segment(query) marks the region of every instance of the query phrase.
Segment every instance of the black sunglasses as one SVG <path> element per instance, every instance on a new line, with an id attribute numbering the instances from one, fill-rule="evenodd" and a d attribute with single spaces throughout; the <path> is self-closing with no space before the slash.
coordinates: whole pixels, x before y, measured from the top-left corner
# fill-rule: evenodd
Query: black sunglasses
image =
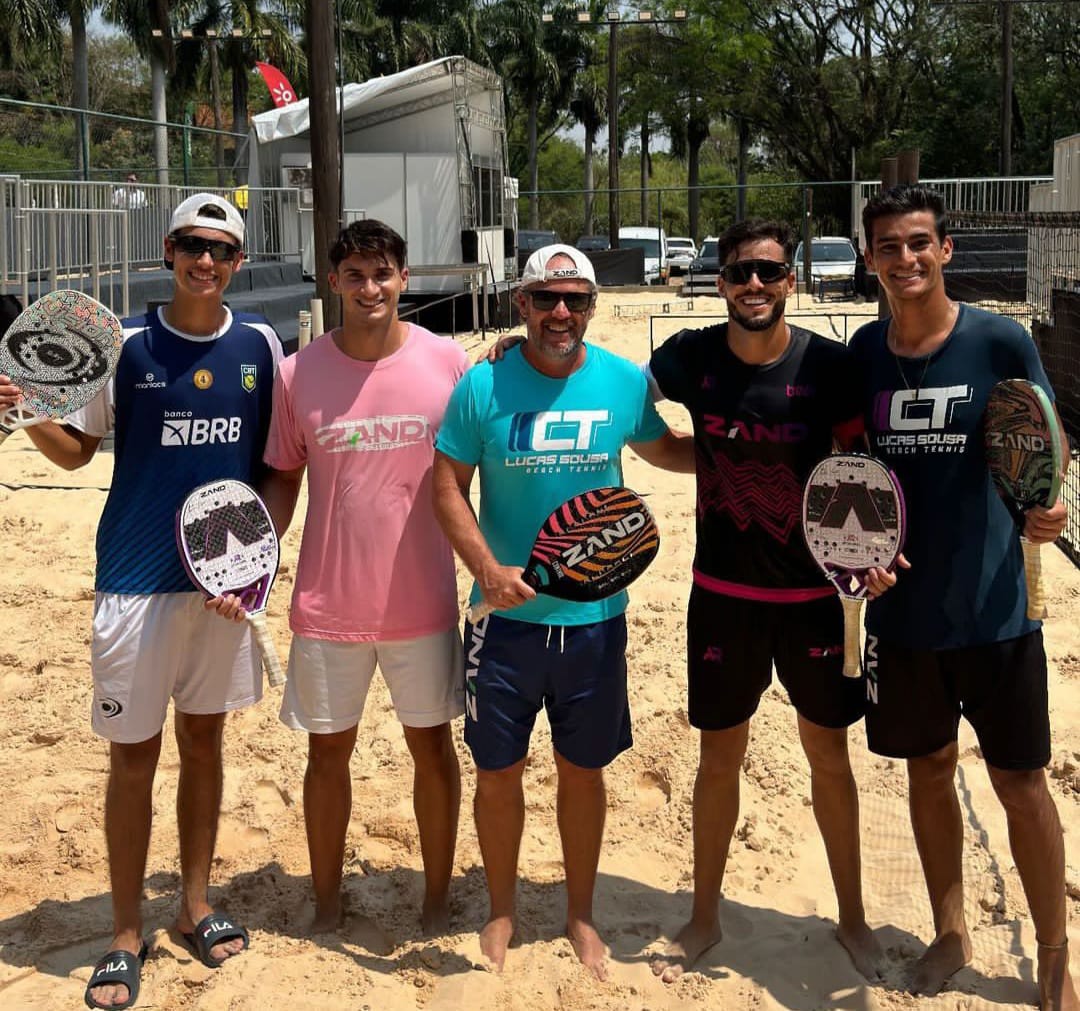
<path id="1" fill-rule="evenodd" d="M 196 258 L 208 251 L 214 261 L 228 261 L 241 252 L 241 247 L 222 240 L 212 240 L 200 237 L 188 235 L 179 235 L 170 237 L 175 247 L 186 255 Z"/>
<path id="2" fill-rule="evenodd" d="M 568 311 L 578 313 L 586 311 L 592 304 L 594 296 L 589 292 L 570 292 L 555 290 L 537 290 L 527 292 L 535 308 L 541 311 L 552 311 L 560 301 L 564 303 Z"/>
<path id="3" fill-rule="evenodd" d="M 789 273 L 789 267 L 786 263 L 762 259 L 750 259 L 727 264 L 721 268 L 720 274 L 725 282 L 737 285 L 744 285 L 748 283 L 755 273 L 762 284 L 768 284 L 777 282 L 787 277 Z"/>

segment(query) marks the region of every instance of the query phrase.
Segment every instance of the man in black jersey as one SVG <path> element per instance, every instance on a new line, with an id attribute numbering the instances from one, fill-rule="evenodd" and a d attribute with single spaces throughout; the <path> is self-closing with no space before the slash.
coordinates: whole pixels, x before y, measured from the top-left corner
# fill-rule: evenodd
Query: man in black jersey
<path id="1" fill-rule="evenodd" d="M 800 530 L 802 488 L 813 466 L 831 451 L 835 440 L 846 444 L 861 433 L 859 391 L 845 346 L 785 323 L 785 301 L 794 288 L 791 231 L 781 223 L 749 219 L 734 226 L 719 238 L 720 294 L 727 300 L 727 324 L 677 333 L 654 352 L 647 367 L 654 394 L 685 404 L 693 420 L 697 479 L 697 541 L 687 627 L 690 723 L 701 731 L 701 751 L 693 798 L 694 898 L 691 918 L 652 967 L 666 983 L 676 979 L 722 938 L 718 910 L 726 859 L 739 812 L 739 774 L 748 743 L 749 723 L 775 668 L 797 711 L 800 737 L 810 764 L 813 808 L 825 845 L 839 906 L 838 936 L 859 972 L 871 979 L 879 975 L 884 954 L 866 922 L 862 900 L 857 792 L 847 753 L 847 728 L 863 716 L 865 689 L 862 680 L 842 677 L 843 625 L 840 601 L 809 555 Z M 896 578 L 878 569 L 869 580 L 872 594 L 884 591 Z"/>

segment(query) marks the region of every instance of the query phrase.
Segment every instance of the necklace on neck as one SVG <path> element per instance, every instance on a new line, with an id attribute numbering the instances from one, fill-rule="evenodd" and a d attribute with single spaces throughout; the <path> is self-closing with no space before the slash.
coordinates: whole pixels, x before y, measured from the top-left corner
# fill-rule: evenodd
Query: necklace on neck
<path id="1" fill-rule="evenodd" d="M 926 356 L 918 381 L 913 388 L 909 382 L 901 361 L 901 357 L 894 350 L 892 354 L 900 377 L 906 390 L 914 392 L 916 400 L 918 398 L 926 376 L 930 362 L 934 355 L 934 351 Z"/>

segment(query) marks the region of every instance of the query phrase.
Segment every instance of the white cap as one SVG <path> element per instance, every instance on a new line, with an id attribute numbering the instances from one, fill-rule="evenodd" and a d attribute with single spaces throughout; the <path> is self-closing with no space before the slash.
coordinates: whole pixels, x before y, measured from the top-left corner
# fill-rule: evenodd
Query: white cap
<path id="1" fill-rule="evenodd" d="M 585 253 L 571 246 L 563 244 L 550 244 L 536 251 L 529 257 L 521 276 L 520 283 L 523 288 L 558 280 L 585 280 L 595 292 L 597 287 L 595 273 L 592 263 Z M 565 265 L 549 268 L 548 263 L 557 256 L 568 257 L 573 262 L 573 267 Z"/>
<path id="2" fill-rule="evenodd" d="M 204 228 L 222 231 L 234 238 L 239 246 L 243 246 L 245 229 L 244 221 L 236 207 L 223 197 L 210 193 L 199 193 L 187 198 L 179 204 L 173 213 L 169 228 L 169 234 L 173 235 L 186 228 Z"/>

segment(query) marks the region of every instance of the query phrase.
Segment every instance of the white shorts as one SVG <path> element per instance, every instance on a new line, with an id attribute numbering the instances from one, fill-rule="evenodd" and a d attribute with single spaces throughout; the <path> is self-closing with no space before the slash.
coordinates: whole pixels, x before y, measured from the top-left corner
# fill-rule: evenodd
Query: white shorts
<path id="1" fill-rule="evenodd" d="M 204 608 L 205 597 L 200 592 L 143 595 L 96 593 L 93 623 L 92 670 L 94 685 L 92 728 L 97 734 L 115 743 L 138 743 L 157 735 L 164 723 L 170 698 L 179 712 L 196 715 L 221 713 L 257 702 L 263 693 L 259 655 L 247 624 L 228 621 Z"/>
<path id="2" fill-rule="evenodd" d="M 447 631 L 410 640 L 367 642 L 348 642 L 314 639 L 294 634 L 290 651 L 289 671 L 280 714 L 281 720 L 291 728 L 317 734 L 339 733 L 359 724 L 376 665 L 382 671 L 399 721 L 407 727 L 428 728 L 447 723 L 464 713 L 464 686 L 462 640 L 456 627 Z"/>

